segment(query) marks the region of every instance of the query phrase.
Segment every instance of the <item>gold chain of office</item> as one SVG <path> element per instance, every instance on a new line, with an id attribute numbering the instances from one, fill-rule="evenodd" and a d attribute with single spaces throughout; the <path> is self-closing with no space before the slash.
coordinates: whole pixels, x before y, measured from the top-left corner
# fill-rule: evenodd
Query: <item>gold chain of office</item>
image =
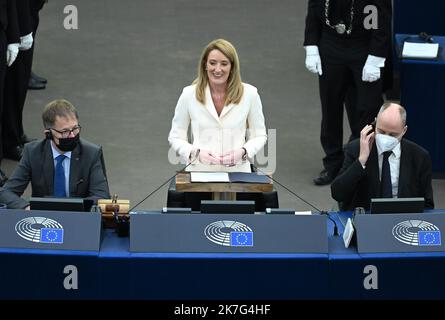
<path id="1" fill-rule="evenodd" d="M 352 0 L 351 4 L 350 15 L 350 24 L 348 28 L 346 28 L 346 24 L 341 22 L 335 25 L 332 25 L 329 19 L 329 14 L 330 0 L 326 0 L 325 3 L 325 11 L 326 25 L 327 25 L 333 29 L 339 34 L 343 34 L 346 32 L 347 35 L 350 35 L 352 33 L 352 29 L 354 14 L 354 1 L 356 0 Z"/>

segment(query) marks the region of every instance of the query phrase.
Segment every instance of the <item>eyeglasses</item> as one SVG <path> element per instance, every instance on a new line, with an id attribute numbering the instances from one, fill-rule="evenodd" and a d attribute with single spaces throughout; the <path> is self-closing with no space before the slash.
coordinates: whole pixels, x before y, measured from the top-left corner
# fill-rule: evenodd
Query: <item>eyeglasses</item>
<path id="1" fill-rule="evenodd" d="M 71 129 L 68 129 L 61 131 L 58 130 L 53 128 L 48 128 L 51 130 L 53 130 L 60 134 L 62 137 L 63 138 L 67 138 L 69 137 L 71 133 L 75 136 L 80 133 L 81 129 L 81 126 L 79 125 L 76 126 Z"/>

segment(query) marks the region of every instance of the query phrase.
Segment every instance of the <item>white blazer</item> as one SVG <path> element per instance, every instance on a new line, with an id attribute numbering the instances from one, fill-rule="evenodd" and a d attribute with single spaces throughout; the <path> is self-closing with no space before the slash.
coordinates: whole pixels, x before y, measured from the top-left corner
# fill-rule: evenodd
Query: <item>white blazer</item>
<path id="1" fill-rule="evenodd" d="M 244 90 L 243 96 L 239 104 L 230 104 L 224 107 L 219 117 L 217 113 L 211 95 L 209 85 L 205 90 L 205 106 L 196 99 L 195 85 L 185 87 L 177 103 L 168 140 L 174 151 L 180 156 L 184 163 L 189 162 L 189 157 L 192 150 L 198 148 L 220 154 L 243 147 L 246 149 L 248 158 L 252 159 L 265 144 L 267 140 L 267 135 L 261 101 L 256 88 L 243 82 Z M 187 168 L 188 171 L 214 171 L 237 172 L 251 172 L 250 161 L 244 161 L 232 167 L 227 167 L 223 165 L 212 165 L 202 164 L 198 160 Z M 187 132 L 191 124 L 192 142 L 188 141 Z"/>

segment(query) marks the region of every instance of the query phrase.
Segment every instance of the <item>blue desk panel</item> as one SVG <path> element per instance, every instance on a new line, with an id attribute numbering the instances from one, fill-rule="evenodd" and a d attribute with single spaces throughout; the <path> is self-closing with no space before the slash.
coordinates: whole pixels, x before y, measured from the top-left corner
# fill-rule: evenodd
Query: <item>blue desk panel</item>
<path id="1" fill-rule="evenodd" d="M 445 265 L 445 253 L 433 253 L 359 254 L 356 247 L 345 248 L 342 237 L 335 237 L 331 236 L 329 240 L 329 249 L 330 297 L 338 299 L 445 299 L 445 279 L 443 272 Z M 376 266 L 378 275 L 377 289 L 365 289 L 364 284 L 365 277 L 364 270 L 366 266 Z M 351 217 L 351 213 L 335 213 L 331 216 L 336 220 L 342 234 L 343 232 L 343 224 L 347 218 Z"/>
<path id="2" fill-rule="evenodd" d="M 443 130 L 445 118 L 445 97 L 444 93 L 445 69 L 445 37 L 433 36 L 434 40 L 440 44 L 441 49 L 440 54 L 440 58 L 436 60 L 423 60 L 405 59 L 401 60 L 401 104 L 407 109 L 407 120 L 408 130 L 406 134 L 407 138 L 417 143 L 429 151 L 432 160 L 433 170 L 437 177 L 441 177 L 445 172 L 445 147 Z M 408 35 L 399 33 L 396 37 L 396 44 L 397 48 L 401 48 L 403 41 Z"/>
<path id="3" fill-rule="evenodd" d="M 98 295 L 98 282 L 93 279 L 97 279 L 100 273 L 98 267 L 98 257 L 97 253 L 87 252 L 50 250 L 12 249 L 0 249 L 0 299 L 95 299 Z M 64 286 L 64 279 L 69 274 L 64 274 L 64 268 L 69 265 L 75 265 L 79 271 L 78 283 L 80 290 L 66 290 Z"/>
<path id="4" fill-rule="evenodd" d="M 108 233 L 99 256 L 99 269 L 101 270 L 100 297 L 107 299 L 248 299 L 298 299 L 327 298 L 328 262 L 327 254 L 234 254 L 160 253 L 128 253 L 128 239 L 117 239 Z"/>
<path id="5" fill-rule="evenodd" d="M 111 229 L 105 232 L 100 252 L 61 251 L 10 249 L 0 249 L 0 299 L 176 299 L 180 300 L 201 299 L 219 300 L 236 299 L 292 300 L 297 299 L 445 299 L 445 253 L 375 254 L 359 255 L 355 247 L 344 248 L 342 236 L 332 236 L 333 224 L 328 219 L 329 241 L 329 254 L 203 254 L 129 253 L 129 238 L 119 238 Z M 66 275 L 62 271 L 66 265 L 75 265 L 78 272 L 79 290 L 66 290 L 63 285 Z M 366 265 L 374 265 L 378 271 L 378 289 L 365 290 L 363 283 L 366 276 L 363 272 Z M 339 226 L 339 232 L 343 231 L 342 224 L 351 213 L 330 214 Z"/>
<path id="6" fill-rule="evenodd" d="M 96 254 L 71 251 L 55 251 L 8 249 L 0 249 L 0 299 L 178 299 L 268 299 L 316 299 L 328 297 L 328 254 L 169 254 L 129 253 L 129 238 L 118 238 L 111 230 L 105 233 L 100 253 Z M 75 265 L 78 271 L 79 290 L 66 290 L 62 284 L 66 276 L 63 272 L 65 265 Z"/>

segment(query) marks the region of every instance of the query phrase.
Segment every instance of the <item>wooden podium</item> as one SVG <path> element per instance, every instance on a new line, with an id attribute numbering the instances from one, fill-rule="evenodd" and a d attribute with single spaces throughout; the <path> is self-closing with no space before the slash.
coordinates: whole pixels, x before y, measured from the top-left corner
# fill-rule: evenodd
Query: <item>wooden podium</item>
<path id="1" fill-rule="evenodd" d="M 269 178 L 269 183 L 247 183 L 215 182 L 191 182 L 190 172 L 181 172 L 176 177 L 176 190 L 183 192 L 212 192 L 213 196 L 212 195 L 213 200 L 236 200 L 236 192 L 271 192 L 273 189 L 273 181 Z"/>

